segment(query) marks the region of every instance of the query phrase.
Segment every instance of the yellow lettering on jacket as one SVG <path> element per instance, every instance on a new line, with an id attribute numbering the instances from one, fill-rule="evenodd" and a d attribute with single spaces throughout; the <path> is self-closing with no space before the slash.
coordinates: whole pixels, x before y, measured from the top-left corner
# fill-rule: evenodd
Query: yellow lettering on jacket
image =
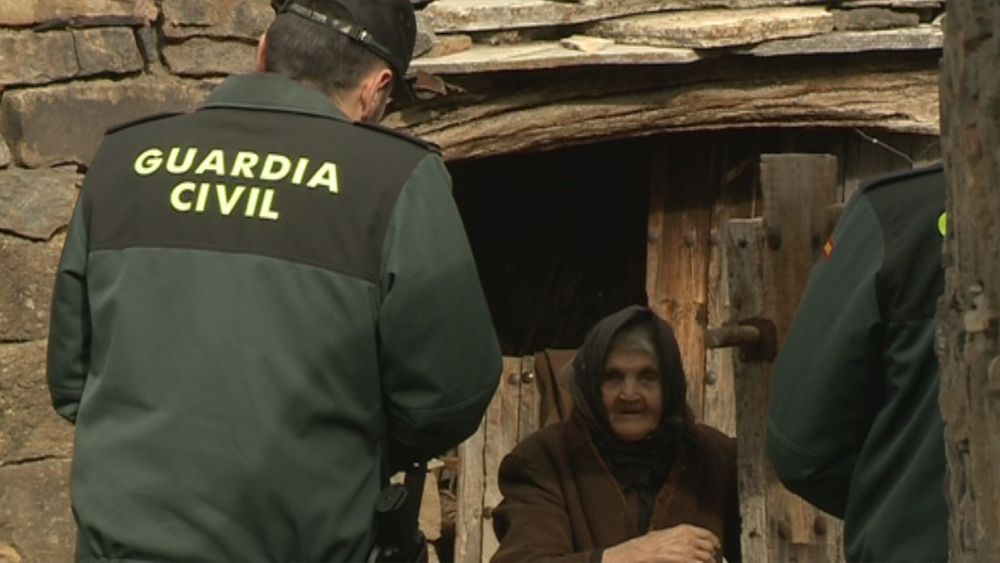
<path id="1" fill-rule="evenodd" d="M 133 164 L 133 170 L 138 176 L 148 177 L 158 173 L 181 177 L 172 187 L 166 197 L 172 209 L 180 213 L 216 213 L 225 217 L 240 215 L 244 217 L 278 221 L 281 215 L 277 208 L 277 183 L 284 182 L 284 187 L 324 188 L 327 193 L 339 195 L 340 187 L 338 163 L 325 160 L 316 161 L 306 156 L 295 156 L 277 153 L 260 153 L 255 151 L 175 146 L 166 148 L 150 147 L 138 151 Z M 254 180 L 257 185 L 248 185 L 247 180 Z"/>
<path id="2" fill-rule="evenodd" d="M 173 210 L 180 213 L 204 213 L 210 209 L 225 217 L 240 215 L 236 210 L 242 210 L 242 217 L 277 221 L 281 215 L 275 208 L 276 191 L 274 188 L 248 187 L 244 185 L 232 186 L 204 182 L 200 184 L 190 181 L 185 181 L 174 186 L 170 193 L 170 203 Z M 214 191 L 216 198 L 210 198 L 209 194 Z"/>
<path id="3" fill-rule="evenodd" d="M 194 173 L 200 176 L 210 171 L 219 176 L 226 176 L 225 159 L 225 154 L 223 150 L 219 149 L 214 149 L 208 153 Z"/>
<path id="4" fill-rule="evenodd" d="M 181 152 L 180 148 L 176 147 L 171 149 L 166 169 L 168 173 L 177 175 L 186 173 L 192 166 L 197 153 L 197 149 L 191 148 L 186 151 L 183 163 L 178 164 L 178 158 Z"/>
<path id="5" fill-rule="evenodd" d="M 150 148 L 141 153 L 135 160 L 134 168 L 136 173 L 141 176 L 148 176 L 154 173 L 159 169 L 163 162 L 163 154 L 162 150 L 155 148 Z"/>
<path id="6" fill-rule="evenodd" d="M 255 179 L 254 168 L 260 160 L 260 156 L 254 152 L 246 151 L 242 151 L 237 154 L 230 176 L 234 178 L 241 177 L 251 179 Z"/>
<path id="7" fill-rule="evenodd" d="M 286 178 L 292 166 L 291 161 L 287 156 L 276 154 L 269 154 L 265 159 L 263 168 L 260 174 L 260 179 L 264 181 L 279 181 Z"/>
<path id="8" fill-rule="evenodd" d="M 264 192 L 264 196 L 259 215 L 259 218 L 277 221 L 280 216 L 278 212 L 273 209 L 273 203 L 275 192 L 272 188 Z"/>
<path id="9" fill-rule="evenodd" d="M 176 211 L 183 212 L 187 212 L 191 210 L 192 205 L 191 201 L 182 199 L 183 195 L 189 192 L 194 193 L 197 189 L 197 185 L 193 182 L 183 182 L 174 187 L 171 193 L 171 204 Z"/>
<path id="10" fill-rule="evenodd" d="M 307 185 L 310 188 L 315 188 L 321 186 L 326 186 L 330 193 L 336 194 L 339 193 L 339 185 L 336 165 L 325 161 L 322 166 L 317 170 Z"/>
<path id="11" fill-rule="evenodd" d="M 216 186 L 220 211 L 222 215 L 227 216 L 231 215 L 243 194 L 246 190 L 246 186 L 236 186 L 234 192 L 229 192 L 226 185 L 222 184 L 217 184 Z"/>

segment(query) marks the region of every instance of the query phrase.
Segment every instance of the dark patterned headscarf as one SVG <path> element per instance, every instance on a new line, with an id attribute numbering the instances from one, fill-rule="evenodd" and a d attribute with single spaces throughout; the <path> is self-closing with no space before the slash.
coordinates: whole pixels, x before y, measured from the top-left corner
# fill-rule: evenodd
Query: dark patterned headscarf
<path id="1" fill-rule="evenodd" d="M 574 369 L 572 392 L 575 412 L 585 423 L 600 454 L 623 487 L 633 484 L 643 486 L 660 480 L 683 450 L 693 442 L 692 419 L 686 401 L 687 383 L 678 345 L 671 326 L 646 307 L 631 306 L 602 319 L 589 332 L 573 363 Z M 621 440 L 613 431 L 603 403 L 601 389 L 605 365 L 610 347 L 616 336 L 632 327 L 643 327 L 649 334 L 656 351 L 663 395 L 661 416 L 658 426 L 645 438 L 632 442 Z"/>

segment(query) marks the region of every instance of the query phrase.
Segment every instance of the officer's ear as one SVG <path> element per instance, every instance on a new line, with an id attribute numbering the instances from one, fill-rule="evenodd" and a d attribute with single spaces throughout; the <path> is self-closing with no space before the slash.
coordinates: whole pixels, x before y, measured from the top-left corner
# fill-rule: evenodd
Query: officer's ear
<path id="1" fill-rule="evenodd" d="M 256 67 L 256 71 L 262 73 L 267 72 L 266 63 L 267 35 L 266 33 L 261 35 L 258 45 Z"/>
<path id="2" fill-rule="evenodd" d="M 392 71 L 385 66 L 381 66 L 368 75 L 362 82 L 359 93 L 360 97 L 359 101 L 362 116 L 362 120 L 372 120 L 376 121 L 381 118 L 380 113 L 384 111 L 387 102 L 388 92 L 392 90 L 393 78 Z"/>

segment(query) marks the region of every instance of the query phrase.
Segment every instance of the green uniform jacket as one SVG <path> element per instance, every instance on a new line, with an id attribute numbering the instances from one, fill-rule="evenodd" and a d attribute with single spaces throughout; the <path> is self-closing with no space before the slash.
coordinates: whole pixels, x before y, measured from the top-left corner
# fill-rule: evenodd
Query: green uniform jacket
<path id="1" fill-rule="evenodd" d="M 352 123 L 316 90 L 273 75 L 258 74 L 230 78 L 194 113 L 146 120 L 108 133 L 87 175 L 70 227 L 56 280 L 48 353 L 48 381 L 55 410 L 77 425 L 72 474 L 72 502 L 79 529 L 78 560 L 203 561 L 362 561 L 373 544 L 373 505 L 389 469 L 445 452 L 475 431 L 500 379 L 501 355 L 443 160 L 428 145 L 372 127 Z"/>
<path id="2" fill-rule="evenodd" d="M 934 349 L 935 309 L 943 288 L 941 219 L 945 203 L 945 178 L 940 166 L 876 180 L 853 196 L 814 270 L 778 359 L 771 379 L 767 452 L 780 480 L 793 492 L 828 513 L 844 519 L 846 555 L 849 561 L 946 561 L 948 510 L 944 492 L 945 461 L 943 425 L 938 399 L 940 372 Z"/>

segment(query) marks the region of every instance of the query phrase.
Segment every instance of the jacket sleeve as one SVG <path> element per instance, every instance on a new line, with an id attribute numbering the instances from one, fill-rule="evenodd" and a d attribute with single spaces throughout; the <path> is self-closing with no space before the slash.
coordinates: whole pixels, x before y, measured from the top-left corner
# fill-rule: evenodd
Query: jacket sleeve
<path id="1" fill-rule="evenodd" d="M 788 489 L 824 511 L 842 518 L 852 473 L 871 423 L 877 413 L 885 384 L 881 375 L 878 342 L 883 331 L 878 298 L 878 285 L 884 250 L 883 232 L 872 206 L 863 192 L 858 192 L 847 206 L 823 254 L 814 267 L 792 324 L 778 357 L 771 377 L 766 449 L 778 477 Z"/>
<path id="2" fill-rule="evenodd" d="M 550 562 L 590 562 L 600 555 L 592 550 L 574 553 L 572 526 L 556 470 L 541 448 L 532 448 L 534 442 L 530 436 L 502 460 L 498 474 L 498 484 L 503 500 L 493 512 L 493 527 L 500 546 L 491 559 L 491 563 Z"/>
<path id="3" fill-rule="evenodd" d="M 88 239 L 84 216 L 84 199 L 81 195 L 78 199 L 70 223 L 56 275 L 52 303 L 47 352 L 47 382 L 53 406 L 58 414 L 74 424 L 90 364 L 91 328 L 86 278 Z"/>
<path id="4" fill-rule="evenodd" d="M 378 318 L 380 366 L 387 423 L 389 468 L 393 471 L 407 464 L 441 454 L 471 435 L 477 429 L 498 385 L 502 366 L 502 357 L 468 241 L 451 192 L 451 180 L 440 157 L 431 154 L 419 164 L 402 191 L 393 210 L 385 240 L 381 286 L 382 300 Z"/>

